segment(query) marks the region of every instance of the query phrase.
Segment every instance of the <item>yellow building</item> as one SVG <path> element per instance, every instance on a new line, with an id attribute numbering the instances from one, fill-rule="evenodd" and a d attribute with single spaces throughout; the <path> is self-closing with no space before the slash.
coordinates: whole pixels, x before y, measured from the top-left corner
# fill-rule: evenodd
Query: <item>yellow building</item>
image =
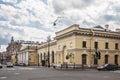
<path id="1" fill-rule="evenodd" d="M 89 29 L 85 28 L 80 28 L 79 25 L 77 25 L 75 24 L 63 30 L 56 32 L 56 36 L 55 39 L 49 42 L 42 43 L 39 47 L 38 49 L 39 59 L 39 64 L 45 63 L 45 65 L 51 64 L 49 65 L 56 64 L 62 64 L 65 62 L 69 63 L 70 64 L 74 63 L 77 64 L 83 64 L 89 67 L 94 66 L 95 66 L 107 63 L 111 63 L 120 65 L 120 29 L 116 29 L 116 31 L 110 31 L 108 25 L 105 25 L 105 28 L 100 27 L 102 26 L 97 26 L 93 28 Z M 99 56 L 96 56 L 97 55 Z"/>
<path id="2" fill-rule="evenodd" d="M 35 46 L 22 46 L 19 52 L 18 53 L 17 58 L 18 56 L 18 64 L 22 64 L 20 63 L 27 65 L 33 65 L 31 66 L 36 65 L 38 65 L 38 60 L 37 47 Z"/>

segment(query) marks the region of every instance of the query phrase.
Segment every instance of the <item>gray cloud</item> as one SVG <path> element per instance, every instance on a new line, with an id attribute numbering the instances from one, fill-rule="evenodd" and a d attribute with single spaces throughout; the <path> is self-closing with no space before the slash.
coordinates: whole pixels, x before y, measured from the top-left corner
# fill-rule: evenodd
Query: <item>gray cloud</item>
<path id="1" fill-rule="evenodd" d="M 7 20 L 4 16 L 0 15 L 0 21 L 6 21 Z"/>
<path id="2" fill-rule="evenodd" d="M 1 31 L 2 29 L 2 33 L 0 35 L 0 44 L 5 45 L 9 43 L 10 41 L 11 36 L 14 36 L 12 34 L 16 35 L 14 34 L 17 33 L 20 35 L 24 35 L 24 30 L 20 29 L 17 29 L 17 27 L 15 28 L 11 28 L 7 26 L 2 26 L 1 24 L 0 29 Z"/>
<path id="3" fill-rule="evenodd" d="M 64 10 L 77 9 L 84 9 L 94 3 L 94 0 L 72 0 L 66 1 L 68 0 L 64 0 L 56 1 L 58 0 L 53 0 L 53 6 L 56 13 L 58 14 L 62 12 L 63 14 Z"/>
<path id="4" fill-rule="evenodd" d="M 62 17 L 64 18 L 60 18 L 57 22 L 57 25 L 54 27 L 58 27 L 58 29 L 62 29 L 66 27 L 70 26 L 73 24 L 79 24 L 81 28 L 82 27 L 90 27 L 96 25 L 103 25 L 107 24 L 111 25 L 115 25 L 115 26 L 120 24 L 120 2 L 117 0 L 112 1 L 110 0 L 106 1 L 106 0 L 67 0 L 26 0 L 16 0 L 15 4 L 12 0 L 7 0 L 10 2 L 6 2 L 0 1 L 0 3 L 3 5 L 0 5 L 0 21 L 5 25 L 0 24 L 0 29 L 1 29 L 5 32 L 6 32 L 5 34 L 1 33 L 0 36 L 1 45 L 2 44 L 4 40 L 6 44 L 7 43 L 12 35 L 13 34 L 17 34 L 17 36 L 25 38 L 29 36 L 29 37 L 32 35 L 32 36 L 33 38 L 40 39 L 41 37 L 40 38 L 36 36 L 35 37 L 36 34 L 40 34 L 39 32 L 41 31 L 46 35 L 51 32 L 52 34 L 53 30 L 53 27 L 51 23 L 57 18 L 55 17 Z M 28 30 L 24 30 L 27 29 L 32 30 L 33 27 L 34 29 L 35 35 L 33 35 L 29 33 L 31 33 L 33 31 L 23 32 Z M 6 39 L 2 37 L 3 36 L 7 37 Z M 47 3 L 51 1 L 53 2 L 49 3 Z M 40 35 L 43 37 L 45 36 Z M 38 32 L 37 32 L 36 30 L 38 30 Z M 50 16 L 53 15 L 52 17 Z M 41 2 L 42 1 L 44 2 Z"/>
<path id="5" fill-rule="evenodd" d="M 118 17 L 120 17 L 120 16 L 110 15 L 105 15 L 103 16 L 106 21 L 113 21 L 120 20 Z"/>
<path id="6" fill-rule="evenodd" d="M 10 36 L 12 36 L 8 33 L 9 34 L 5 35 L 0 34 L 0 41 L 0 45 L 7 45 L 8 43 L 9 41 L 10 43 Z M 2 37 L 1 36 L 4 36 L 4 38 Z"/>

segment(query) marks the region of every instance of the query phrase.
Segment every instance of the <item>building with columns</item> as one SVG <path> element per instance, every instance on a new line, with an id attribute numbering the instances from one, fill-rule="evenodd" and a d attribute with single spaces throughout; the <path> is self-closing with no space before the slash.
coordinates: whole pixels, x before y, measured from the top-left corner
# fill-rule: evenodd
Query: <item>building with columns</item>
<path id="1" fill-rule="evenodd" d="M 39 65 L 38 61 L 40 61 L 38 59 L 39 55 L 37 53 L 37 46 L 40 44 L 25 44 L 23 45 L 22 43 L 22 46 L 18 52 L 16 53 L 18 53 L 17 56 L 18 62 L 17 62 L 19 66 L 19 64 L 23 64 L 28 66 L 32 66 Z"/>
<path id="2" fill-rule="evenodd" d="M 6 55 L 7 53 L 6 58 L 6 62 L 11 62 L 16 65 L 21 64 L 19 63 L 23 63 L 27 65 L 38 65 L 38 60 L 37 47 L 39 44 L 39 42 L 29 41 L 19 40 L 15 41 L 13 36 L 12 38 L 11 36 L 11 42 L 9 43 L 7 48 L 6 49 Z"/>
<path id="3" fill-rule="evenodd" d="M 73 64 L 73 63 L 78 64 L 83 64 L 89 67 L 94 66 L 95 66 L 107 63 L 111 63 L 115 64 L 120 65 L 120 29 L 116 29 L 116 31 L 113 31 L 109 30 L 109 25 L 105 25 L 105 27 L 104 28 L 100 26 L 96 26 L 92 28 L 82 28 L 78 26 L 80 25 L 75 24 L 67 28 L 60 31 L 56 32 L 56 37 L 52 40 L 48 42 L 45 42 L 40 45 L 39 45 L 38 49 L 39 59 L 39 64 L 43 65 L 42 64 L 44 63 L 45 65 L 60 64 L 66 63 Z M 97 58 L 96 55 L 96 51 L 97 53 Z"/>

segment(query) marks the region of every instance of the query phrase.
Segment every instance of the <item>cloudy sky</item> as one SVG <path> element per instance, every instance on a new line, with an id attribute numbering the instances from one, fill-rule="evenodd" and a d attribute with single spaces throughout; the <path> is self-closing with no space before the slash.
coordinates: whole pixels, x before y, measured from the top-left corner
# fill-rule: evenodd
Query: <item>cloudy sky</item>
<path id="1" fill-rule="evenodd" d="M 95 25 L 99 25 L 103 26 L 109 23 L 110 29 L 115 30 L 115 28 L 120 28 L 120 1 L 118 0 L 0 0 L 0 45 L 2 45 L 1 50 L 5 49 L 5 47 L 10 41 L 11 36 L 14 36 L 15 40 L 32 40 L 42 42 L 42 41 L 46 41 L 46 37 L 50 34 L 53 38 L 55 36 L 55 32 L 70 26 L 70 25 L 75 24 L 79 24 L 81 28 L 82 27 L 88 27 L 86 28 L 97 26 Z M 53 22 L 57 19 L 56 24 L 56 26 L 53 26 Z"/>

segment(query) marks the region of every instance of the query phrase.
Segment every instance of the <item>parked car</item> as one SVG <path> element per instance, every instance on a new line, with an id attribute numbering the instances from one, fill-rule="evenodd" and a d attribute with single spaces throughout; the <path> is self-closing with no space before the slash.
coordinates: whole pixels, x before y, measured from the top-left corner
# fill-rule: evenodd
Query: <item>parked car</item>
<path id="1" fill-rule="evenodd" d="M 24 63 L 20 63 L 17 65 L 22 66 L 26 66 L 26 64 Z"/>
<path id="2" fill-rule="evenodd" d="M 102 70 L 117 70 L 118 66 L 115 64 L 105 64 L 100 66 L 99 67 L 98 65 L 97 70 L 101 71 Z"/>
<path id="3" fill-rule="evenodd" d="M 13 63 L 9 62 L 7 62 L 6 65 L 6 67 L 13 67 Z"/>
<path id="4" fill-rule="evenodd" d="M 0 64 L 0 69 L 3 67 L 1 63 Z"/>

